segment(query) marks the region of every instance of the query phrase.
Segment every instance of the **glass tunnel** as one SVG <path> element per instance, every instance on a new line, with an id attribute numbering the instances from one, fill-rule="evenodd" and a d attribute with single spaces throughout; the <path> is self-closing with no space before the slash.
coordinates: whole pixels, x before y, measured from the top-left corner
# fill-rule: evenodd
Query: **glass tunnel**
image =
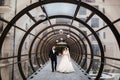
<path id="1" fill-rule="evenodd" d="M 49 51 L 55 44 L 57 52 L 61 53 L 63 48 L 66 46 L 70 48 L 70 55 L 73 60 L 85 76 L 87 76 L 89 80 L 120 80 L 120 13 L 119 9 L 120 5 L 120 0 L 111 1 L 113 0 L 99 0 L 101 1 L 95 0 L 27 0 L 23 1 L 15 0 L 1 0 L 0 3 L 0 80 L 30 80 L 28 77 L 35 78 L 30 76 L 35 73 L 40 67 L 41 69 L 45 67 L 45 65 L 49 60 Z M 115 9 L 109 6 L 110 2 L 115 5 Z M 108 10 L 108 13 L 106 12 L 104 7 L 108 7 L 112 10 Z M 112 17 L 108 16 L 109 12 L 113 13 Z M 105 76 L 111 77 L 106 79 Z"/>

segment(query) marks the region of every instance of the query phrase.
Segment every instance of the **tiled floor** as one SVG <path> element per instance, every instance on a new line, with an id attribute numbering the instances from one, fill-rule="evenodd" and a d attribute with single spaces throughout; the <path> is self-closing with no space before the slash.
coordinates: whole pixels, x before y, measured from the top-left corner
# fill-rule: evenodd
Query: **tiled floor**
<path id="1" fill-rule="evenodd" d="M 43 69 L 39 70 L 36 71 L 36 75 L 35 73 L 26 80 L 90 80 L 92 79 L 88 79 L 88 78 L 77 66 L 77 64 L 76 66 L 74 61 L 72 61 L 73 66 L 75 70 L 75 72 L 71 73 L 65 73 L 55 72 L 51 72 L 51 64 L 49 60 L 48 63 L 46 63 L 45 67 Z M 61 58 L 59 56 L 58 61 L 58 65 Z"/>

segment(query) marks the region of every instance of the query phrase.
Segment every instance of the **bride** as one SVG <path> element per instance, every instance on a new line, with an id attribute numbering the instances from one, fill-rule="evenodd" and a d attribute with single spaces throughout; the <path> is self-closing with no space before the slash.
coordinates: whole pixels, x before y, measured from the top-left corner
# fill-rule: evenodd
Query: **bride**
<path id="1" fill-rule="evenodd" d="M 63 51 L 62 57 L 60 63 L 57 68 L 57 71 L 62 72 L 74 72 L 75 71 L 72 65 L 72 63 L 70 57 L 69 50 L 66 46 Z"/>

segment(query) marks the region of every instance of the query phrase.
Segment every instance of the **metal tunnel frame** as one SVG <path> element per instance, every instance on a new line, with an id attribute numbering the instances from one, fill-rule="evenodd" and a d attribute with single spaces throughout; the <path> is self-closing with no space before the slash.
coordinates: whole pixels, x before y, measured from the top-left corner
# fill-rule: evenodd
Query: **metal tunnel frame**
<path id="1" fill-rule="evenodd" d="M 11 28 L 16 22 L 19 18 L 25 14 L 27 14 L 35 23 L 35 24 L 31 26 L 31 28 L 27 31 L 23 37 L 19 46 L 18 53 L 18 57 L 17 55 L 18 61 L 19 62 L 21 61 L 21 55 L 22 47 L 26 38 L 35 27 L 39 24 L 47 20 L 49 21 L 50 25 L 49 27 L 48 25 L 48 27 L 44 29 L 36 35 L 35 36 L 35 37 L 32 42 L 29 50 L 29 59 L 30 65 L 33 71 L 35 72 L 35 68 L 34 70 L 33 65 L 31 59 L 31 54 L 32 46 L 34 43 L 36 39 L 43 31 L 49 28 L 52 28 L 58 25 L 61 26 L 66 26 L 71 28 L 72 30 L 72 28 L 78 31 L 84 36 L 88 43 L 90 48 L 91 54 L 91 59 L 90 64 L 86 72 L 89 73 L 89 72 L 91 68 L 94 56 L 93 53 L 92 47 L 90 42 L 86 35 L 79 29 L 74 26 L 65 24 L 57 24 L 53 25 L 50 23 L 50 19 L 57 18 L 63 18 L 72 19 L 72 24 L 74 19 L 76 21 L 80 23 L 81 23 L 87 27 L 95 37 L 99 45 L 99 46 L 101 53 L 101 62 L 98 74 L 95 80 L 99 80 L 100 77 L 102 73 L 104 66 L 104 57 L 105 59 L 104 54 L 103 47 L 101 42 L 95 31 L 87 24 L 87 21 L 89 21 L 89 20 L 94 14 L 98 15 L 101 19 L 103 19 L 104 23 L 105 21 L 106 23 L 109 27 L 114 35 L 117 41 L 119 48 L 120 50 L 120 36 L 118 32 L 112 23 L 106 16 L 96 9 L 89 5 L 83 2 L 75 0 L 50 0 L 46 1 L 48 0 L 43 1 L 39 0 L 39 2 L 37 2 L 31 5 L 24 9 L 15 16 L 8 24 L 2 34 L 0 40 L 1 44 L 0 42 L 0 54 L 2 54 L 2 49 L 3 43 L 5 39 L 6 36 Z M 47 17 L 45 20 L 41 20 L 37 22 L 34 18 L 33 19 L 31 15 L 28 11 L 32 10 L 32 9 L 37 7 L 40 6 L 40 7 L 45 4 L 53 3 L 57 3 L 58 2 L 69 3 L 77 5 L 76 11 L 74 15 L 74 16 L 61 15 L 49 16 L 47 14 L 45 10 L 44 12 L 46 13 Z M 93 12 L 88 18 L 86 21 L 86 22 L 84 22 L 77 18 L 76 17 L 78 11 L 81 6 L 86 8 L 92 11 Z M 23 72 L 21 64 L 22 63 L 18 63 L 18 67 L 20 71 L 21 75 L 23 78 L 23 80 L 26 80 L 26 78 Z M 87 51 L 85 47 L 85 45 L 83 39 L 79 38 L 80 40 L 83 44 L 86 52 L 85 53 L 85 59 L 84 64 L 80 67 L 84 67 L 85 64 L 87 59 Z M 36 54 L 35 53 L 36 57 L 37 63 L 40 68 L 40 65 L 37 57 L 38 53 L 39 45 L 37 45 Z M 81 63 L 82 57 L 81 55 L 80 59 L 78 55 L 78 59 Z M 75 32 L 69 30 L 69 31 L 77 36 L 78 36 L 78 35 L 74 33 Z M 80 48 L 79 47 L 80 51 L 79 52 L 81 51 L 82 53 L 82 49 Z M 52 30 L 54 31 L 50 32 L 51 33 L 57 30 Z M 75 38 L 73 35 L 72 38 L 73 36 L 75 40 Z M 83 53 L 80 54 L 83 55 Z M 40 37 L 39 39 L 41 39 Z M 43 9 L 44 11 L 44 8 Z"/>

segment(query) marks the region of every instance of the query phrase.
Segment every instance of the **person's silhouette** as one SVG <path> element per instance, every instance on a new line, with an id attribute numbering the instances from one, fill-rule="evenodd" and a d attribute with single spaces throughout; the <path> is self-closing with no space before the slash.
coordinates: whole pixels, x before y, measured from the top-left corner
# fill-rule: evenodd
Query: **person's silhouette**
<path id="1" fill-rule="evenodd" d="M 49 53 L 49 57 L 51 60 L 52 72 L 56 71 L 57 63 L 57 51 L 55 50 L 56 46 L 53 46 Z"/>

